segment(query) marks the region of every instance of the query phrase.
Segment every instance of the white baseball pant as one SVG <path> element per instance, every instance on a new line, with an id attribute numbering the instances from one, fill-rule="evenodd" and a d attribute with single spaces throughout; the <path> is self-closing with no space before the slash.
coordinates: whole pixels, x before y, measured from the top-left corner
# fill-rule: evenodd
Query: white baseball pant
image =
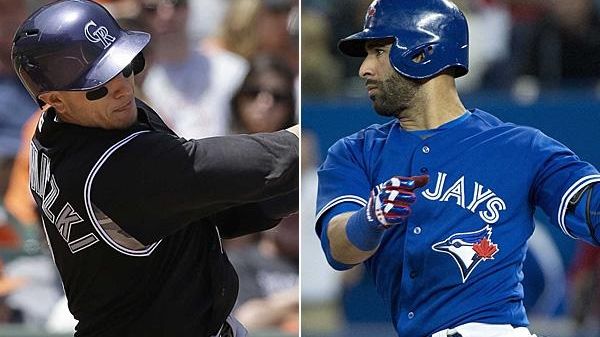
<path id="1" fill-rule="evenodd" d="M 474 337 L 536 337 L 536 334 L 531 334 L 526 327 L 514 327 L 508 324 L 496 324 L 474 323 L 467 323 L 451 329 L 444 329 L 433 334 L 432 337 L 447 337 L 451 336 Z"/>

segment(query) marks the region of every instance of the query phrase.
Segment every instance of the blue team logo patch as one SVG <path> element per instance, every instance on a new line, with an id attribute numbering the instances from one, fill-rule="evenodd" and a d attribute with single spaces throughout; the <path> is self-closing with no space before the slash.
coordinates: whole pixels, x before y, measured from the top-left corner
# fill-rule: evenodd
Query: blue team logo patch
<path id="1" fill-rule="evenodd" d="M 492 228 L 488 225 L 483 228 L 475 232 L 457 233 L 452 235 L 443 241 L 433 244 L 431 248 L 435 251 L 449 254 L 456 262 L 461 272 L 463 282 L 464 284 L 477 265 L 482 261 L 494 259 L 494 255 L 499 251 L 498 245 L 491 241 Z"/>

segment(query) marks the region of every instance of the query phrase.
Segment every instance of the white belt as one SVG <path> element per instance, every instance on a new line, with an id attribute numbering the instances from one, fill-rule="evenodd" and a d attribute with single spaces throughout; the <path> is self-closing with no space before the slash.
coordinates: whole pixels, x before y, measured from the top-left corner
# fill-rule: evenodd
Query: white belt
<path id="1" fill-rule="evenodd" d="M 463 337 L 536 337 L 536 335 L 532 335 L 526 327 L 518 327 L 516 328 L 508 324 L 496 324 L 474 323 L 467 323 L 451 329 L 447 329 L 441 330 L 433 334 L 432 337 L 447 337 L 452 335 L 458 333 Z"/>

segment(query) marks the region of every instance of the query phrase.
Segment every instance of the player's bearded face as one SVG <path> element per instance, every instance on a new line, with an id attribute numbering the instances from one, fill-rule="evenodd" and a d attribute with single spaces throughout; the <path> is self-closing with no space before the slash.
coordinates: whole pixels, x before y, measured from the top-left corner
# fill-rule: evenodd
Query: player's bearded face
<path id="1" fill-rule="evenodd" d="M 415 82 L 402 76 L 392 69 L 391 72 L 382 80 L 367 80 L 367 85 L 371 84 L 376 85 L 379 90 L 374 91 L 370 96 L 370 98 L 373 102 L 375 111 L 380 115 L 385 116 L 390 116 L 399 117 L 402 111 L 410 107 L 411 103 L 417 92 L 418 88 L 418 84 Z"/>

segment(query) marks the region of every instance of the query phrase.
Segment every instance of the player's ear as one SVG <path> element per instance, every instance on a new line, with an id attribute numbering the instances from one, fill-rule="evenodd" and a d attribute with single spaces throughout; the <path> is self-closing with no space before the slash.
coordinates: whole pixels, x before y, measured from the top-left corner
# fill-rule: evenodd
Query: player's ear
<path id="1" fill-rule="evenodd" d="M 41 100 L 45 103 L 52 106 L 53 107 L 59 112 L 63 112 L 65 108 L 65 107 L 64 103 L 61 97 L 57 92 L 53 91 L 49 92 L 48 92 L 40 94 L 38 98 Z"/>

